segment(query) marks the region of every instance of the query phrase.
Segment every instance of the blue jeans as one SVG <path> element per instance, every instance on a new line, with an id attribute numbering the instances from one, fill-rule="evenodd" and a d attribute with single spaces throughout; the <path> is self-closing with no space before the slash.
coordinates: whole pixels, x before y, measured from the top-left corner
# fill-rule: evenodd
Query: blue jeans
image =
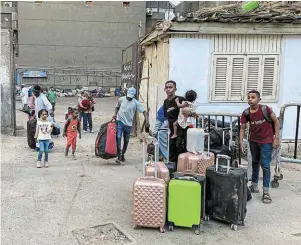
<path id="1" fill-rule="evenodd" d="M 130 137 L 131 131 L 132 126 L 129 126 L 125 125 L 120 121 L 116 121 L 117 123 L 117 152 L 119 157 L 121 153 L 123 155 L 124 155 L 127 149 Z M 122 136 L 124 137 L 124 141 L 122 151 L 121 150 L 121 146 Z"/>
<path id="2" fill-rule="evenodd" d="M 86 124 L 89 124 L 89 129 L 91 132 L 92 128 L 92 114 L 90 113 L 84 113 L 83 111 L 82 115 L 83 119 L 83 130 L 86 131 L 87 131 L 88 125 Z"/>
<path id="3" fill-rule="evenodd" d="M 39 140 L 39 146 L 38 161 L 41 161 L 42 159 L 43 152 L 45 152 L 45 156 L 44 161 L 47 162 L 48 162 L 48 156 L 49 148 L 50 140 Z"/>
<path id="4" fill-rule="evenodd" d="M 263 187 L 264 191 L 268 191 L 268 190 L 270 186 L 270 179 L 271 173 L 270 168 L 270 164 L 272 157 L 272 144 L 261 144 L 254 142 L 250 142 L 250 147 L 252 158 L 252 184 L 258 184 L 260 168 L 260 165 L 263 171 Z"/>

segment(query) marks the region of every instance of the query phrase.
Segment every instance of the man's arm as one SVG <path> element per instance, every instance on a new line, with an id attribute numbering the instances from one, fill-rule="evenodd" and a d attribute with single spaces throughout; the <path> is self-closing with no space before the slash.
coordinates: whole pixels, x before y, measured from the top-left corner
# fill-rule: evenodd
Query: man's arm
<path id="1" fill-rule="evenodd" d="M 52 112 L 52 108 L 53 110 L 52 105 L 49 101 L 46 96 L 43 96 L 43 102 L 45 106 L 46 109 L 49 113 Z"/>
<path id="2" fill-rule="evenodd" d="M 114 116 L 113 114 L 113 119 L 116 119 L 118 112 L 121 106 L 121 103 L 122 101 L 120 97 L 119 99 L 116 106 Z"/>
<path id="3" fill-rule="evenodd" d="M 275 136 L 273 142 L 273 148 L 278 148 L 280 144 L 279 140 L 280 124 L 278 119 L 274 113 L 273 111 L 270 116 L 271 116 L 272 122 L 274 126 L 275 132 Z"/>
<path id="4" fill-rule="evenodd" d="M 242 125 L 241 123 L 240 132 L 240 144 L 241 152 L 244 153 L 243 140 L 245 133 L 246 125 L 244 122 Z"/>

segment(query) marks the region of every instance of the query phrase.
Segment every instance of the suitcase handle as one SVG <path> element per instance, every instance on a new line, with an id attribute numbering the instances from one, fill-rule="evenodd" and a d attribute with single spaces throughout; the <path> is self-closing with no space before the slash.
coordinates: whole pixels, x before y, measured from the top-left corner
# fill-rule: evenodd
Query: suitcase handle
<path id="1" fill-rule="evenodd" d="M 226 155 L 219 154 L 215 157 L 217 158 L 216 165 L 216 172 L 218 172 L 219 163 L 219 159 L 226 159 L 227 161 L 227 168 L 226 166 L 227 170 L 227 174 L 229 173 L 230 167 L 230 162 L 231 158 L 230 157 Z M 223 167 L 225 166 L 220 166 Z"/>
<path id="2" fill-rule="evenodd" d="M 183 172 L 180 173 L 184 175 L 184 176 L 188 176 L 193 177 L 197 174 L 196 173 L 190 170 L 186 170 Z"/>
<path id="3" fill-rule="evenodd" d="M 151 137 L 148 138 L 144 137 L 143 140 L 143 155 L 142 166 L 143 164 L 142 169 L 142 173 L 143 177 L 145 177 L 145 173 L 146 161 L 146 146 L 144 145 L 148 144 L 148 140 L 151 139 L 152 139 L 152 143 L 153 142 L 155 141 L 154 146 L 155 144 L 155 165 L 154 163 L 155 167 L 155 177 L 156 175 L 156 164 L 157 166 L 156 161 L 156 155 L 157 153 L 156 148 L 157 148 L 156 144 L 158 144 L 155 138 Z"/>
<path id="4" fill-rule="evenodd" d="M 182 176 L 184 177 L 177 177 L 174 179 L 182 180 L 193 181 L 198 182 L 196 178 L 187 176 Z"/>

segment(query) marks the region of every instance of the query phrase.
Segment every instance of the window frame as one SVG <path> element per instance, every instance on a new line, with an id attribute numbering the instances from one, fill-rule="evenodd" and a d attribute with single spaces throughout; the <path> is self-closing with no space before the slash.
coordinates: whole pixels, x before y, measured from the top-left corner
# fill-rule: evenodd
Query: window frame
<path id="1" fill-rule="evenodd" d="M 209 103 L 247 103 L 247 78 L 249 69 L 248 66 L 249 58 L 253 56 L 254 57 L 258 56 L 260 59 L 259 77 L 262 78 L 257 82 L 257 87 L 260 93 L 262 98 L 262 102 L 271 103 L 277 103 L 279 99 L 279 93 L 281 58 L 281 54 L 278 52 L 266 53 L 268 52 L 261 53 L 257 52 L 251 53 L 244 53 L 222 52 L 212 52 L 211 59 L 211 67 L 209 89 Z M 234 57 L 235 59 L 241 57 L 245 57 L 244 65 L 243 78 L 243 82 L 242 86 L 244 90 L 242 93 L 242 100 L 235 99 L 231 99 L 231 75 L 232 68 L 230 72 L 228 67 L 231 67 L 230 60 L 232 61 Z M 275 77 L 275 93 L 272 98 L 267 98 L 262 96 L 262 88 L 264 64 L 263 63 L 266 57 L 275 57 L 276 66 L 274 75 Z M 225 96 L 220 96 L 219 98 L 215 98 L 215 88 L 216 84 L 215 80 L 216 66 L 216 61 L 218 57 L 223 57 L 227 58 L 227 62 L 228 62 L 227 66 L 226 83 L 226 89 Z"/>

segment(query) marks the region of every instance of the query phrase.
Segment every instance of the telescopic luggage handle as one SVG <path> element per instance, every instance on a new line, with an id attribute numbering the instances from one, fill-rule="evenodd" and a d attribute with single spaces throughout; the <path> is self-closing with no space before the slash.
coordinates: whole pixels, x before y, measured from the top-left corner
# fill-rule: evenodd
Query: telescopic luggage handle
<path id="1" fill-rule="evenodd" d="M 226 155 L 219 154 L 215 157 L 217 158 L 216 165 L 216 173 L 218 170 L 218 166 L 219 168 L 218 162 L 219 164 L 219 159 L 226 159 L 227 161 L 227 168 L 226 166 L 227 170 L 227 174 L 229 173 L 230 167 L 230 162 L 231 158 L 230 157 Z M 223 166 L 222 166 L 220 167 L 225 167 Z"/>
<path id="2" fill-rule="evenodd" d="M 145 173 L 146 159 L 146 146 L 144 145 L 148 144 L 148 141 L 151 140 L 151 142 L 154 142 L 155 148 L 155 159 L 156 157 L 156 148 L 157 140 L 153 137 L 144 137 L 143 142 L 143 164 L 142 162 L 143 166 L 142 171 L 143 177 L 145 177 Z M 156 162 L 155 165 L 156 167 Z"/>

